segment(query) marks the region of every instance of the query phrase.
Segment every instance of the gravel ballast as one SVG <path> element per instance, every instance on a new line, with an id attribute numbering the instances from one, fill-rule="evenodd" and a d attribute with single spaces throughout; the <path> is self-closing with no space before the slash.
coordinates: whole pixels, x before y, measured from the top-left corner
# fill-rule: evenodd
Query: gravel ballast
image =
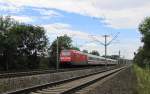
<path id="1" fill-rule="evenodd" d="M 104 80 L 99 81 L 94 84 L 91 85 L 76 93 L 77 94 L 137 94 L 136 91 L 135 86 L 136 88 L 136 78 L 134 73 L 132 69 L 132 67 L 130 67 L 124 70 L 119 72 L 120 73 L 115 74 L 110 77 L 109 77 Z"/>

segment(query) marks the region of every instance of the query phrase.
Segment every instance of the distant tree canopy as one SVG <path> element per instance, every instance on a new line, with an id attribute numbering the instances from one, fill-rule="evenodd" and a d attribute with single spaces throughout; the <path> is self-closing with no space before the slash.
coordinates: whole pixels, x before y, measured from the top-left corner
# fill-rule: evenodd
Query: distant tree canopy
<path id="1" fill-rule="evenodd" d="M 139 30 L 142 35 L 142 40 L 140 40 L 144 43 L 143 47 L 140 47 L 138 51 L 138 53 L 136 53 L 134 60 L 135 62 L 142 66 L 142 65 L 146 64 L 150 64 L 150 17 L 146 17 L 148 18 L 145 18 L 143 22 L 139 25 Z"/>
<path id="2" fill-rule="evenodd" d="M 83 50 L 84 53 L 88 53 L 88 50 Z"/>
<path id="3" fill-rule="evenodd" d="M 39 56 L 43 55 L 46 49 L 47 45 L 47 37 L 45 36 L 45 32 L 43 28 L 38 26 L 35 26 L 27 24 L 17 22 L 9 17 L 0 17 L 0 63 L 1 61 L 0 68 L 2 70 L 27 69 L 35 69 L 39 67 L 39 61 L 40 61 L 38 57 Z"/>
<path id="4" fill-rule="evenodd" d="M 80 48 L 74 46 L 70 47 L 75 50 L 80 51 Z"/>
<path id="5" fill-rule="evenodd" d="M 90 52 L 90 54 L 100 56 L 99 52 L 95 50 L 91 51 L 93 52 Z"/>
<path id="6" fill-rule="evenodd" d="M 106 58 L 115 59 L 117 60 L 122 58 L 119 57 L 119 55 L 107 55 Z M 104 55 L 101 57 L 106 57 Z"/>

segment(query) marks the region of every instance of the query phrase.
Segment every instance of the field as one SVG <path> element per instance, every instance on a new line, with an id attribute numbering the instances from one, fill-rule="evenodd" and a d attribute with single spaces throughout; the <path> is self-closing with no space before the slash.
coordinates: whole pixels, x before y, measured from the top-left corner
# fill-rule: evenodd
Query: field
<path id="1" fill-rule="evenodd" d="M 133 64 L 133 68 L 137 78 L 137 93 L 140 94 L 150 94 L 150 72 L 149 67 L 143 68 L 142 68 L 135 64 L 134 66 Z"/>

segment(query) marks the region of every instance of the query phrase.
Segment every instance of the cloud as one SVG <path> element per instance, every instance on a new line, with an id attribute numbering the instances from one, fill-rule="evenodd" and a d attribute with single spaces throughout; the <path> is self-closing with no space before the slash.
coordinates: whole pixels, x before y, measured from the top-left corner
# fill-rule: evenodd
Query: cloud
<path id="1" fill-rule="evenodd" d="M 34 21 L 33 18 L 25 16 L 12 16 L 10 17 L 16 20 L 16 21 L 28 23 L 29 22 L 33 22 Z"/>
<path id="2" fill-rule="evenodd" d="M 7 2 L 4 2 L 3 0 L 3 2 L 0 0 L 0 11 L 7 12 L 5 11 L 13 13 L 21 11 L 20 10 L 18 7 Z"/>
<path id="3" fill-rule="evenodd" d="M 45 29 L 47 32 L 48 37 L 49 36 L 53 34 L 54 35 L 58 36 L 62 36 L 66 34 L 67 35 L 71 37 L 76 38 L 79 40 L 80 39 L 86 41 L 96 41 L 94 40 L 99 41 L 100 41 L 104 40 L 103 36 L 101 36 L 91 35 L 90 33 L 86 33 L 86 31 L 81 31 L 73 29 L 71 25 L 62 23 L 52 23 L 54 24 L 50 24 L 42 25 Z M 113 37 L 109 37 L 108 40 L 111 40 L 112 38 Z"/>
<path id="4" fill-rule="evenodd" d="M 97 18 L 103 18 L 105 23 L 107 24 L 107 26 L 115 28 L 136 28 L 136 27 L 143 18 L 150 15 L 150 1 L 148 0 L 123 0 L 101 0 L 38 0 L 38 3 L 37 0 L 0 0 L 0 2 L 4 2 L 9 4 L 10 5 L 14 5 L 18 7 L 22 7 L 26 6 L 42 8 L 51 8 L 60 10 L 72 13 L 76 13 L 82 15 L 84 15 Z M 51 12 L 50 13 L 51 15 Z"/>
<path id="5" fill-rule="evenodd" d="M 42 14 L 42 18 L 48 18 L 57 17 L 61 17 L 63 16 L 59 13 L 53 10 L 45 9 L 39 8 L 41 9 L 33 9 L 39 12 L 40 14 L 41 16 Z"/>

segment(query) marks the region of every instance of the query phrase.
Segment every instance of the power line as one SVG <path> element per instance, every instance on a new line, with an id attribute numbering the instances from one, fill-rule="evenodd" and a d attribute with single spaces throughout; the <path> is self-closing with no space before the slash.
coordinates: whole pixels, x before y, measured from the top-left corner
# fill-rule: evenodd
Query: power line
<path id="1" fill-rule="evenodd" d="M 104 43 L 100 41 L 96 38 L 94 36 L 96 35 L 89 35 L 94 41 L 98 42 L 102 45 L 106 45 Z"/>
<path id="2" fill-rule="evenodd" d="M 93 35 L 88 35 L 93 37 L 92 38 L 97 42 L 98 42 L 105 47 L 105 60 L 106 62 L 107 52 L 107 46 L 109 46 L 113 41 L 117 39 L 117 38 L 120 33 L 119 31 L 112 39 L 113 40 L 111 40 L 107 42 L 107 37 L 108 39 L 109 35 L 103 35 L 103 36 L 105 40 L 105 42 L 104 43 L 92 36 L 95 36 Z M 107 66 L 107 61 L 106 64 Z"/>
<path id="3" fill-rule="evenodd" d="M 109 45 L 116 39 L 117 39 L 117 38 L 120 33 L 119 31 L 114 37 L 115 38 L 111 38 L 113 39 L 106 44 Z"/>

